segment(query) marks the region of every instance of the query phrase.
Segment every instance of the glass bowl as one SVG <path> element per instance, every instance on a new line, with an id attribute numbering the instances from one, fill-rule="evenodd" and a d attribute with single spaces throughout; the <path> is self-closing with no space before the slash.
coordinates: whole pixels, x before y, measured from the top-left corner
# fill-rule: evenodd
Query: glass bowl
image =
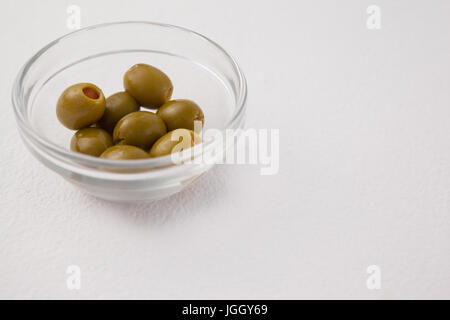
<path id="1" fill-rule="evenodd" d="M 215 161 L 181 161 L 175 166 L 170 156 L 141 160 L 107 160 L 69 151 L 70 139 L 74 132 L 62 126 L 56 118 L 56 102 L 61 92 L 70 85 L 81 82 L 90 82 L 99 86 L 106 96 L 124 90 L 122 81 L 124 72 L 131 66 L 137 63 L 151 64 L 163 70 L 171 79 L 174 85 L 173 98 L 183 98 L 195 100 L 203 109 L 205 116 L 204 131 L 212 128 L 224 132 L 228 129 L 240 129 L 244 122 L 246 87 L 245 78 L 235 60 L 217 44 L 200 34 L 184 28 L 171 25 L 148 22 L 118 22 L 93 26 L 75 31 L 52 42 L 43 48 L 28 61 L 19 72 L 12 91 L 12 102 L 21 137 L 32 154 L 46 166 L 83 190 L 100 198 L 116 201 L 131 201 L 159 199 L 180 191 L 213 166 Z M 215 148 L 226 148 L 231 146 L 216 139 L 204 140 L 201 150 L 193 154 L 195 158 Z"/>

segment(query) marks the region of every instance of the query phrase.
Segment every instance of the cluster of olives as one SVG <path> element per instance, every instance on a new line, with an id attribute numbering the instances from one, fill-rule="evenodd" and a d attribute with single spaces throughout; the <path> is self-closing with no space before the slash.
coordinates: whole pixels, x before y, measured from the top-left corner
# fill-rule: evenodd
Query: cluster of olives
<path id="1" fill-rule="evenodd" d="M 70 150 L 93 156 L 116 160 L 139 159 L 163 156 L 189 148 L 201 142 L 200 137 L 194 133 L 194 122 L 199 121 L 203 126 L 204 120 L 204 115 L 201 109 L 195 102 L 184 99 L 170 100 L 173 90 L 172 82 L 164 72 L 152 66 L 145 64 L 135 64 L 125 74 L 123 80 L 125 91 L 116 93 L 105 99 L 103 92 L 96 85 L 89 83 L 81 83 L 70 86 L 60 96 L 57 103 L 56 113 L 59 120 L 64 126 L 72 130 L 78 130 L 71 139 Z M 140 107 L 151 109 L 157 109 L 156 113 L 148 111 L 141 111 Z"/>

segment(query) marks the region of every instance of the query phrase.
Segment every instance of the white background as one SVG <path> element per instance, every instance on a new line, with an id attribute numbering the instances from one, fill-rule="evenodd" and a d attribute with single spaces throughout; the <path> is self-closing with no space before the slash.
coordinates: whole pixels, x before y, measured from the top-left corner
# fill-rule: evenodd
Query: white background
<path id="1" fill-rule="evenodd" d="M 323 1 L 168 1 L 11 1 L 1 0 L 0 100 L 1 104 L 0 145 L 0 298 L 374 298 L 450 298 L 450 1 Z M 43 166 L 28 153 L 19 138 L 10 102 L 10 88 L 19 67 L 36 51 L 50 41 L 68 32 L 66 8 L 71 3 L 82 8 L 82 26 L 117 20 L 144 20 L 164 22 L 191 28 L 217 41 L 236 58 L 246 74 L 249 87 L 247 128 L 280 128 L 280 170 L 276 176 L 260 176 L 258 166 L 218 166 L 185 191 L 167 199 L 147 204 L 115 204 L 89 197 Z M 366 8 L 371 4 L 378 4 L 382 11 L 381 30 L 368 30 Z M 66 267 L 77 264 L 81 269 L 81 289 L 70 291 L 66 285 Z M 382 270 L 381 290 L 368 290 L 366 267 L 377 264 Z"/>

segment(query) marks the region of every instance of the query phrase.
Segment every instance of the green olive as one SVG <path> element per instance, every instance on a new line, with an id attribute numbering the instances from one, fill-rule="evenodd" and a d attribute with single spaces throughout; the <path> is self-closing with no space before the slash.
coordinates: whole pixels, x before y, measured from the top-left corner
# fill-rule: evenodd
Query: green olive
<path id="1" fill-rule="evenodd" d="M 64 126 L 70 129 L 75 130 L 90 126 L 96 122 L 102 117 L 105 110 L 105 98 L 101 90 L 93 84 L 89 83 L 80 83 L 71 86 L 64 90 L 64 91 L 59 98 L 57 104 L 56 113 L 59 120 Z"/>
<path id="2" fill-rule="evenodd" d="M 138 112 L 133 112 L 123 117 L 117 124 L 114 129 L 113 136 L 114 143 L 119 144 L 133 145 L 141 148 L 145 150 L 149 150 L 153 143 L 167 132 L 166 126 L 163 120 L 154 113 L 146 111 L 136 111 Z"/>
<path id="3" fill-rule="evenodd" d="M 191 130 L 185 129 L 177 129 L 167 133 L 156 141 L 152 147 L 150 151 L 150 157 L 156 157 L 168 155 L 172 153 L 179 152 L 190 148 L 197 144 L 201 143 L 202 139 L 195 133 Z"/>
<path id="4" fill-rule="evenodd" d="M 182 99 L 178 99 L 176 100 L 172 100 L 167 102 L 162 106 L 158 109 L 157 114 L 163 119 L 166 124 L 169 131 L 174 130 L 179 128 L 183 128 L 191 130 L 194 130 L 194 125 L 195 121 L 201 121 L 202 127 L 204 123 L 204 116 L 203 112 L 199 106 L 194 102 L 190 100 Z"/>
<path id="5" fill-rule="evenodd" d="M 135 98 L 139 102 L 141 106 L 154 109 L 158 108 L 171 98 L 173 90 L 173 86 L 168 76 L 160 70 L 152 66 L 145 64 L 137 64 L 133 66 L 125 73 L 123 81 L 125 90 Z"/>
<path id="6" fill-rule="evenodd" d="M 109 133 L 102 129 L 98 128 L 85 128 L 77 131 L 72 137 L 70 145 L 70 149 L 73 151 L 82 153 L 97 157 L 101 154 L 108 148 L 113 145 L 111 137 Z"/>
<path id="7" fill-rule="evenodd" d="M 100 156 L 101 158 L 115 160 L 125 160 L 140 159 L 144 159 L 149 158 L 149 154 L 143 150 L 137 147 L 128 145 L 117 145 L 109 148 L 104 151 Z"/>
<path id="8" fill-rule="evenodd" d="M 112 133 L 117 122 L 123 117 L 128 114 L 139 110 L 139 105 L 135 100 L 129 93 L 125 92 L 119 92 L 109 96 L 106 100 L 106 108 L 102 118 L 97 123 L 100 127 L 106 130 L 110 133 Z"/>

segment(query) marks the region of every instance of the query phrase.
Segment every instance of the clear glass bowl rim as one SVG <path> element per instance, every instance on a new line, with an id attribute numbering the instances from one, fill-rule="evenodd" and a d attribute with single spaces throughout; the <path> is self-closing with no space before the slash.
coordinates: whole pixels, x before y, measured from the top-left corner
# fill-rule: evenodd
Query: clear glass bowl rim
<path id="1" fill-rule="evenodd" d="M 98 158 L 78 153 L 65 149 L 42 136 L 28 122 L 20 108 L 24 103 L 23 81 L 29 70 L 37 60 L 51 48 L 61 42 L 77 34 L 87 32 L 95 29 L 127 24 L 138 24 L 151 25 L 170 29 L 174 29 L 198 37 L 211 44 L 224 54 L 231 64 L 239 80 L 239 85 L 236 100 L 236 107 L 232 116 L 225 126 L 226 129 L 233 128 L 233 125 L 241 120 L 244 115 L 247 95 L 247 86 L 245 77 L 241 69 L 235 59 L 218 44 L 205 36 L 197 32 L 184 27 L 164 23 L 145 21 L 121 21 L 117 22 L 111 22 L 94 25 L 79 29 L 64 35 L 51 42 L 42 48 L 27 61 L 20 70 L 13 84 L 11 99 L 16 118 L 20 128 L 26 136 L 42 150 L 76 162 L 91 166 L 101 166 L 105 168 L 149 168 L 162 167 L 173 164 L 172 159 L 170 155 L 156 158 L 123 161 Z M 208 152 L 214 148 L 215 141 L 207 141 L 202 144 L 201 149 L 187 150 L 181 153 L 179 159 L 188 159 L 194 154 Z"/>

